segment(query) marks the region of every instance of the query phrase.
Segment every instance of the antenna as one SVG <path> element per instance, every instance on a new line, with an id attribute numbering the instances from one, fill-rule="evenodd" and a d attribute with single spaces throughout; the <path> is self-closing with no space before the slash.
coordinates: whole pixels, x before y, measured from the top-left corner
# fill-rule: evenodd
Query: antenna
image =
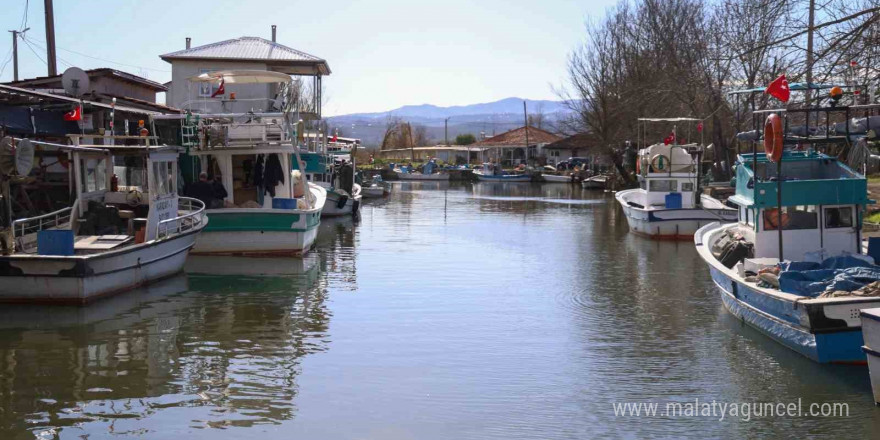
<path id="1" fill-rule="evenodd" d="M 65 91 L 71 96 L 76 97 L 80 97 L 89 90 L 90 83 L 89 82 L 89 78 L 85 71 L 76 67 L 71 67 L 66 69 L 62 76 L 62 84 Z"/>

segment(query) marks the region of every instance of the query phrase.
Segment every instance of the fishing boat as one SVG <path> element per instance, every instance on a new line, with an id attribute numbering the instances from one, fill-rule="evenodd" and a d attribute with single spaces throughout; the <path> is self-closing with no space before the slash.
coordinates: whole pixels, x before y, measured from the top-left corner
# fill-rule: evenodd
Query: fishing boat
<path id="1" fill-rule="evenodd" d="M 575 181 L 572 175 L 566 175 L 546 174 L 542 174 L 542 178 L 544 182 L 549 183 L 574 183 Z"/>
<path id="2" fill-rule="evenodd" d="M 347 151 L 343 154 L 339 151 L 330 153 L 302 152 L 301 157 L 306 166 L 304 171 L 308 181 L 325 189 L 327 196 L 322 212 L 322 217 L 334 217 L 350 215 L 356 215 L 359 209 L 363 195 L 361 185 L 355 182 L 355 172 L 356 166 Z M 298 169 L 294 163 L 294 169 Z"/>
<path id="3" fill-rule="evenodd" d="M 450 174 L 442 172 L 433 160 L 431 160 L 422 167 L 422 171 L 418 171 L 405 166 L 401 166 L 394 168 L 397 178 L 404 181 L 449 181 L 450 177 Z"/>
<path id="4" fill-rule="evenodd" d="M 215 82 L 247 84 L 277 84 L 284 103 L 283 112 L 274 114 L 217 115 L 201 114 L 199 132 L 205 133 L 189 151 L 197 170 L 224 186 L 227 196 L 221 206 L 209 206 L 206 212 L 210 221 L 196 243 L 192 253 L 202 255 L 282 256 L 298 256 L 308 252 L 316 238 L 322 211 L 328 196 L 324 188 L 307 180 L 295 164 L 302 163 L 302 154 L 307 151 L 298 145 L 299 137 L 293 121 L 298 118 L 291 105 L 296 102 L 290 76 L 279 72 L 246 71 L 223 71 L 204 73 L 189 80 L 196 82 Z"/>
<path id="5" fill-rule="evenodd" d="M 713 222 L 734 222 L 737 218 L 737 211 L 711 196 L 702 194 L 699 188 L 700 164 L 699 159 L 703 151 L 702 145 L 697 143 L 679 144 L 680 139 L 674 125 L 672 133 L 661 143 L 652 145 L 639 151 L 637 161 L 638 188 L 616 192 L 615 196 L 625 215 L 631 232 L 654 239 L 689 240 L 700 227 Z M 700 120 L 688 118 L 656 119 L 643 118 L 640 122 L 697 122 Z"/>
<path id="6" fill-rule="evenodd" d="M 813 138 L 784 135 L 780 115 L 770 114 L 765 125 L 764 140 L 766 153 L 739 154 L 736 172 L 736 194 L 728 200 L 737 206 L 738 222 L 729 225 L 710 224 L 701 228 L 694 236 L 696 248 L 707 265 L 725 306 L 733 315 L 785 346 L 817 362 L 824 363 L 865 363 L 860 315 L 860 309 L 880 307 L 880 267 L 873 264 L 873 259 L 862 254 L 861 239 L 862 216 L 868 200 L 866 178 L 835 158 L 809 148 L 798 151 L 783 151 L 783 145 L 812 145 Z M 817 136 L 824 145 L 835 139 L 830 134 Z"/>
<path id="7" fill-rule="evenodd" d="M 511 173 L 503 170 L 500 165 L 489 163 L 484 163 L 481 168 L 475 169 L 472 173 L 477 176 L 479 181 L 496 182 L 529 182 L 532 180 L 530 175 Z"/>
<path id="8" fill-rule="evenodd" d="M 84 304 L 101 297 L 125 291 L 176 274 L 182 270 L 188 253 L 207 224 L 204 204 L 199 200 L 179 196 L 177 189 L 179 147 L 151 145 L 154 137 L 69 135 L 74 146 L 55 146 L 68 150 L 75 201 L 72 206 L 40 216 L 15 220 L 11 225 L 14 247 L 0 257 L 0 301 L 20 302 L 71 303 Z M 138 141 L 138 146 L 84 145 L 82 140 L 97 137 L 103 142 Z"/>
<path id="9" fill-rule="evenodd" d="M 581 183 L 582 188 L 587 189 L 606 189 L 607 185 L 608 177 L 600 174 L 601 175 L 596 175 L 583 179 Z"/>
<path id="10" fill-rule="evenodd" d="M 389 196 L 391 192 L 391 184 L 382 180 L 380 175 L 376 175 L 374 178 L 363 183 L 361 193 L 364 198 L 380 198 Z"/>
<path id="11" fill-rule="evenodd" d="M 873 309 L 862 309 L 860 313 L 862 332 L 864 343 L 862 350 L 866 354 L 869 370 L 871 383 L 875 404 L 880 405 L 880 307 Z"/>

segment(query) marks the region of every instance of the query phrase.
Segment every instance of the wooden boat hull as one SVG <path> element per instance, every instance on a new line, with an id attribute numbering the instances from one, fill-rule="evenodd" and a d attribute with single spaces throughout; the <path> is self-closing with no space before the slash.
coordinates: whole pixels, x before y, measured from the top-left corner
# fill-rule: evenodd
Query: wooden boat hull
<path id="1" fill-rule="evenodd" d="M 591 177 L 593 178 L 588 178 L 582 181 L 581 184 L 582 188 L 587 189 L 605 189 L 607 185 L 607 178 L 601 178 Z"/>
<path id="2" fill-rule="evenodd" d="M 349 215 L 355 215 L 358 211 L 361 203 L 363 188 L 359 185 L 354 183 L 354 195 L 345 197 L 346 201 L 340 206 L 342 196 L 332 191 L 327 190 L 327 200 L 323 207 L 322 212 L 322 217 L 333 217 Z"/>
<path id="3" fill-rule="evenodd" d="M 638 189 L 619 191 L 615 196 L 625 215 L 631 232 L 653 239 L 664 240 L 690 240 L 698 229 L 707 224 L 720 221 L 727 222 L 733 222 L 737 220 L 737 211 L 733 209 L 713 209 L 693 208 L 671 209 L 646 209 L 630 205 L 627 201 L 627 197 Z"/>
<path id="4" fill-rule="evenodd" d="M 363 187 L 361 192 L 362 198 L 381 198 L 390 195 L 390 192 L 387 187 L 383 186 L 378 186 L 376 187 Z"/>
<path id="5" fill-rule="evenodd" d="M 178 273 L 182 270 L 188 253 L 193 246 L 203 227 L 164 239 L 126 247 L 120 250 L 85 256 L 60 256 L 16 255 L 0 257 L 0 302 L 30 302 L 83 304 L 102 297 L 132 289 Z"/>
<path id="6" fill-rule="evenodd" d="M 698 252 L 706 263 L 726 309 L 743 322 L 783 345 L 819 363 L 866 364 L 866 357 L 861 348 L 864 342 L 858 310 L 880 306 L 880 298 L 838 298 L 817 304 L 803 301 L 803 297 L 758 287 L 754 284 L 744 282 L 735 271 L 724 266 L 711 254 L 711 245 L 724 226 L 718 223 L 703 226 L 693 237 Z"/>

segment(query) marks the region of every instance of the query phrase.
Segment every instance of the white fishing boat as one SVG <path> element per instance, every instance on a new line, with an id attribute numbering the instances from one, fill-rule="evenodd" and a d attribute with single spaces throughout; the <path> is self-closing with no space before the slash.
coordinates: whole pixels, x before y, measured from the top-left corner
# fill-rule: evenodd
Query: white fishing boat
<path id="1" fill-rule="evenodd" d="M 543 181 L 549 183 L 574 183 L 575 181 L 572 175 L 562 175 L 546 174 L 542 174 Z"/>
<path id="2" fill-rule="evenodd" d="M 361 185 L 355 182 L 355 172 L 356 166 L 347 151 L 343 156 L 332 153 L 302 152 L 301 157 L 306 166 L 304 171 L 308 181 L 325 189 L 327 196 L 322 212 L 322 217 L 329 217 L 350 216 L 358 213 L 363 195 Z M 345 158 L 345 163 L 341 162 L 341 157 Z"/>
<path id="3" fill-rule="evenodd" d="M 871 383 L 875 404 L 880 405 L 880 308 L 874 308 L 872 309 L 862 309 L 860 313 L 863 342 L 862 351 L 866 354 L 870 375 Z"/>
<path id="4" fill-rule="evenodd" d="M 391 184 L 382 180 L 380 175 L 376 175 L 376 177 L 371 180 L 363 183 L 361 192 L 364 198 L 381 198 L 389 196 L 391 192 Z"/>
<path id="5" fill-rule="evenodd" d="M 500 165 L 489 163 L 484 163 L 481 168 L 476 169 L 472 172 L 477 177 L 479 181 L 494 182 L 531 182 L 531 176 L 526 174 L 520 174 L 510 173 L 502 169 Z"/>
<path id="6" fill-rule="evenodd" d="M 608 177 L 600 174 L 600 175 L 591 176 L 581 181 L 582 188 L 587 189 L 606 189 L 607 185 Z"/>
<path id="7" fill-rule="evenodd" d="M 699 158 L 704 150 L 700 144 L 678 145 L 679 138 L 673 128 L 673 133 L 665 142 L 653 145 L 638 152 L 637 167 L 639 188 L 616 192 L 615 196 L 625 215 L 631 232 L 654 239 L 689 240 L 700 227 L 713 222 L 727 223 L 737 221 L 737 211 L 712 197 L 701 193 L 699 186 Z M 699 120 L 686 118 L 668 119 L 639 119 L 645 122 L 674 122 Z"/>
<path id="8" fill-rule="evenodd" d="M 100 297 L 124 291 L 176 274 L 182 270 L 188 253 L 207 223 L 203 203 L 198 200 L 179 196 L 177 192 L 177 164 L 180 147 L 149 145 L 153 138 L 128 136 L 99 136 L 104 142 L 139 140 L 145 144 L 131 146 L 83 145 L 81 139 L 95 136 L 70 135 L 74 146 L 69 148 L 73 190 L 76 197 L 72 206 L 41 216 L 16 220 L 11 226 L 15 249 L 5 249 L 10 254 L 0 256 L 0 300 L 17 302 L 86 303 Z"/>
<path id="9" fill-rule="evenodd" d="M 314 243 L 328 192 L 319 185 L 309 182 L 295 164 L 302 163 L 302 155 L 307 151 L 299 147 L 296 124 L 294 89 L 289 75 L 277 72 L 244 70 L 211 72 L 189 79 L 195 82 L 217 82 L 247 84 L 277 84 L 284 109 L 280 114 L 211 115 L 199 114 L 201 135 L 198 145 L 191 148 L 189 154 L 198 159 L 198 170 L 222 185 L 228 197 L 217 206 L 209 206 L 206 212 L 210 221 L 193 249 L 194 254 L 259 256 L 301 255 L 307 253 Z"/>

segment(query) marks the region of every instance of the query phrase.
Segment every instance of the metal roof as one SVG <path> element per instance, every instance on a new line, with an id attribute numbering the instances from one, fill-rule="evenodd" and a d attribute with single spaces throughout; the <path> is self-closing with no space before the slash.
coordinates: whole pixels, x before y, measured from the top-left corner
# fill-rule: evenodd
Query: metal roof
<path id="1" fill-rule="evenodd" d="M 234 39 L 227 40 L 160 55 L 163 60 L 168 61 L 178 59 L 192 59 L 197 60 L 206 59 L 227 60 L 262 61 L 281 66 L 297 66 L 311 68 L 311 71 L 292 72 L 296 74 L 314 74 L 327 75 L 331 73 L 327 61 L 315 56 L 260 37 L 241 37 Z"/>
<path id="2" fill-rule="evenodd" d="M 81 100 L 65 96 L 31 90 L 0 84 L 0 104 L 20 105 L 39 104 L 48 100 L 55 101 L 61 101 L 73 103 L 81 103 L 86 105 L 108 109 L 114 108 L 111 104 L 107 104 L 86 100 Z M 157 115 L 162 114 L 159 112 L 118 105 L 116 104 L 115 111 L 125 112 L 148 115 Z"/>
<path id="3" fill-rule="evenodd" d="M 109 68 L 90 69 L 85 71 L 90 78 L 95 78 L 103 76 L 108 76 L 139 85 L 159 92 L 163 92 L 168 90 L 167 86 L 151 80 L 129 73 L 115 69 Z M 56 82 L 60 84 L 62 75 L 59 75 L 39 77 L 4 83 L 13 86 L 26 88 L 30 86 L 47 84 Z"/>

